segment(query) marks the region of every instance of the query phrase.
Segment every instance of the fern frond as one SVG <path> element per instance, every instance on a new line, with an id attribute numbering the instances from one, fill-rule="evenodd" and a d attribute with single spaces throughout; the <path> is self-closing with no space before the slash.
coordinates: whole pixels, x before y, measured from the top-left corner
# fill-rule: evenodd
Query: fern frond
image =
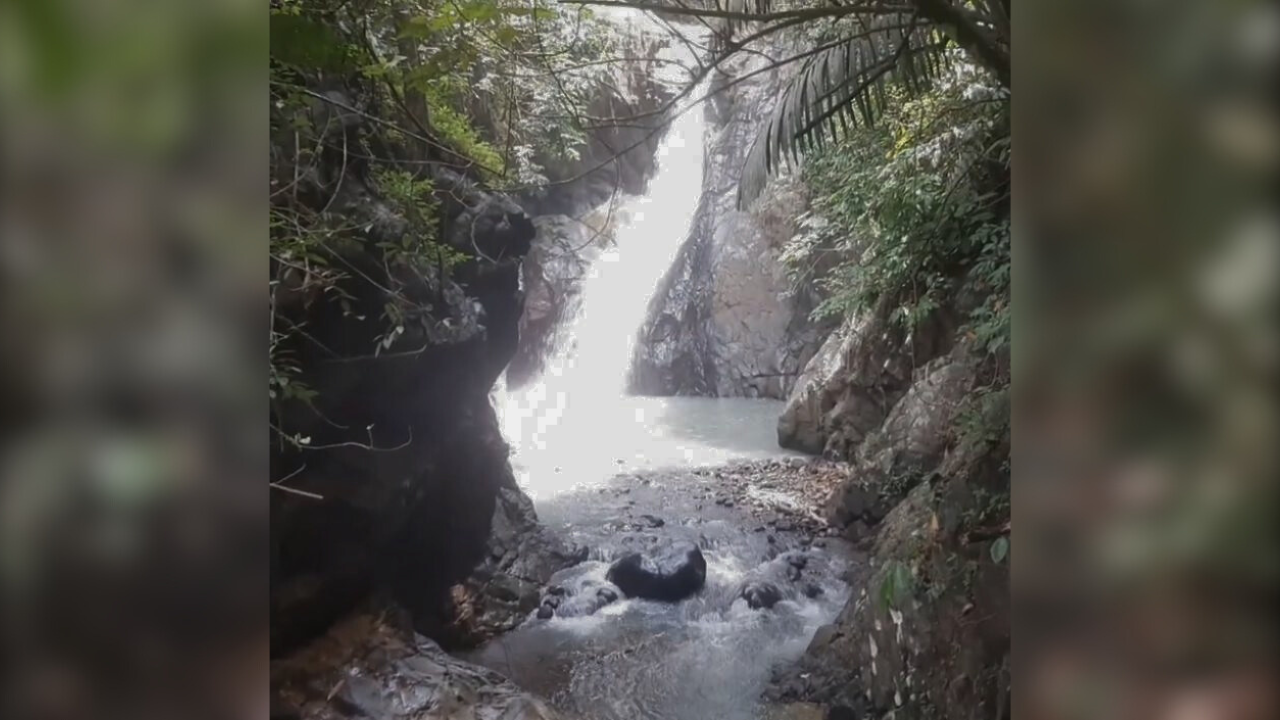
<path id="1" fill-rule="evenodd" d="M 787 162 L 797 163 L 800 156 L 835 138 L 838 127 L 847 134 L 851 128 L 874 123 L 888 102 L 884 85 L 894 82 L 911 95 L 925 92 L 945 69 L 944 52 L 951 40 L 936 25 L 915 15 L 892 14 L 861 21 L 853 30 L 808 58 L 788 85 L 756 137 L 744 164 L 739 183 L 738 206 L 745 206 L 761 194 L 770 175 Z M 750 2 L 754 0 L 721 0 L 725 2 Z"/>

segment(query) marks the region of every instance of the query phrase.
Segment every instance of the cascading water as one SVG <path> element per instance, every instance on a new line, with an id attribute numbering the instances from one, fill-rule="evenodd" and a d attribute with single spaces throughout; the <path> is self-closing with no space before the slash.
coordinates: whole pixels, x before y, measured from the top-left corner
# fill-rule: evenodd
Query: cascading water
<path id="1" fill-rule="evenodd" d="M 657 151 L 657 169 L 644 196 L 624 198 L 611 214 L 616 218 L 613 242 L 599 253 L 584 281 L 574 315 L 558 335 L 560 340 L 540 379 L 521 388 L 495 393 L 505 435 L 514 447 L 513 464 L 524 488 L 537 500 L 585 482 L 596 482 L 624 469 L 712 463 L 732 458 L 779 454 L 772 436 L 772 419 L 779 411 L 775 404 L 757 401 L 627 397 L 625 387 L 634 345 L 650 300 L 686 237 L 701 194 L 704 153 L 704 115 L 700 108 L 692 108 L 675 119 Z"/>
<path id="2" fill-rule="evenodd" d="M 634 340 L 652 295 L 687 233 L 701 190 L 703 155 L 703 120 L 701 112 L 686 112 L 674 122 L 658 149 L 657 171 L 645 196 L 626 198 L 615 211 L 621 222 L 612 245 L 599 254 L 583 285 L 576 315 L 571 319 L 540 380 L 507 396 L 503 419 L 515 436 L 543 447 L 543 435 L 568 420 L 603 410 L 623 396 Z M 527 434 L 525 422 L 532 419 L 537 426 Z M 566 418 L 571 403 L 574 412 Z"/>
<path id="3" fill-rule="evenodd" d="M 571 596 L 586 597 L 605 580 L 609 564 L 623 554 L 676 540 L 698 544 L 707 559 L 706 585 L 695 596 L 675 605 L 621 597 L 588 615 L 539 616 L 472 653 L 470 659 L 493 668 L 576 716 L 601 720 L 757 720 L 763 713 L 759 698 L 774 664 L 796 659 L 820 625 L 834 618 L 848 594 L 840 575 L 848 558 L 833 540 L 829 546 L 765 521 L 757 511 L 711 498 L 726 490 L 720 470 L 692 467 L 779 456 L 774 429 L 781 402 L 738 398 L 656 398 L 627 396 L 625 388 L 634 346 L 650 301 L 688 234 L 703 189 L 704 113 L 696 106 L 677 117 L 658 149 L 657 169 L 644 196 L 624 199 L 614 211 L 613 237 L 592 263 L 542 377 L 526 386 L 494 393 L 520 484 L 535 500 L 541 521 L 591 550 L 587 561 L 558 573 L 552 580 Z M 776 580 L 785 598 L 769 611 L 752 610 L 740 596 L 745 582 Z M 731 489 L 777 494 L 773 480 L 759 471 Z M 803 578 L 789 558 L 803 555 Z"/>

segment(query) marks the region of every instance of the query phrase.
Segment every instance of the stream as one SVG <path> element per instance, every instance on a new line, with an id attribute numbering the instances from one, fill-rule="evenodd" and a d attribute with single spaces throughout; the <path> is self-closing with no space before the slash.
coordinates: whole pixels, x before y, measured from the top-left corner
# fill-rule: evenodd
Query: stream
<path id="1" fill-rule="evenodd" d="M 569 588 L 603 582 L 610 562 L 627 553 L 679 539 L 698 544 L 708 562 L 705 588 L 678 604 L 623 598 L 587 615 L 535 619 L 463 657 L 498 671 L 572 716 L 600 720 L 744 720 L 766 717 L 760 698 L 774 666 L 798 659 L 818 627 L 835 619 L 849 593 L 841 577 L 851 558 L 842 544 L 760 514 L 761 503 L 728 502 L 728 491 L 795 508 L 803 502 L 772 481 L 770 467 L 785 472 L 801 463 L 776 446 L 775 426 L 782 402 L 750 399 L 628 397 L 624 391 L 634 340 L 653 294 L 686 235 L 701 192 L 704 136 L 702 108 L 694 108 L 675 121 L 658 151 L 658 167 L 645 196 L 626 198 L 614 244 L 602 251 L 585 280 L 580 304 L 540 380 L 523 387 L 496 391 L 495 400 L 512 453 L 513 468 L 545 524 L 590 549 L 588 561 L 559 573 L 552 582 Z M 770 609 L 752 610 L 739 595 L 745 581 L 761 578 L 776 580 L 784 598 Z M 727 463 L 758 461 L 742 473 L 721 472 Z"/>

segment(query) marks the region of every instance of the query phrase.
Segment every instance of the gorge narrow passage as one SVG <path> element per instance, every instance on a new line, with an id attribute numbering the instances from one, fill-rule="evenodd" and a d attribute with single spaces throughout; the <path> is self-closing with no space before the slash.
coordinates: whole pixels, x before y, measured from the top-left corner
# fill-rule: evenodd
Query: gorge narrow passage
<path id="1" fill-rule="evenodd" d="M 589 270 L 579 301 L 562 329 L 540 380 L 494 394 L 521 487 L 534 499 L 542 523 L 589 549 L 588 560 L 556 575 L 551 590 L 571 597 L 605 586 L 609 563 L 630 552 L 644 553 L 676 540 L 696 544 L 707 559 L 706 585 L 692 597 L 675 604 L 626 597 L 586 611 L 535 618 L 464 657 L 501 673 L 571 714 L 591 719 L 746 720 L 765 716 L 759 699 L 774 666 L 798 658 L 817 629 L 835 617 L 849 595 L 842 576 L 850 555 L 841 541 L 816 535 L 804 496 L 817 473 L 815 467 L 778 449 L 774 430 L 782 402 L 744 398 L 634 397 L 624 394 L 634 342 L 650 299 L 684 241 L 702 190 L 704 118 L 699 106 L 674 121 L 658 152 L 658 169 L 645 195 L 626 199 L 615 211 L 618 222 L 614 244 L 601 251 Z M 771 608 L 751 609 L 741 595 L 752 581 L 776 585 L 782 598 Z"/>

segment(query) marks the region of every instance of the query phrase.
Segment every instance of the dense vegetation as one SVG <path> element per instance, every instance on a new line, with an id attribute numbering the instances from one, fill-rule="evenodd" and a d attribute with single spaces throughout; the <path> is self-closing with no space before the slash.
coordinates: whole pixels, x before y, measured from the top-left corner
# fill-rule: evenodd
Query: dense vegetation
<path id="1" fill-rule="evenodd" d="M 338 306 L 344 314 L 362 319 L 372 311 L 382 328 L 367 354 L 388 352 L 413 322 L 426 322 L 434 308 L 405 289 L 420 282 L 439 288 L 458 272 L 473 271 L 484 259 L 447 243 L 441 204 L 458 200 L 444 196 L 433 180 L 443 171 L 479 186 L 533 194 L 547 184 L 548 167 L 574 162 L 586 130 L 581 109 L 610 68 L 599 59 L 623 51 L 588 9 L 537 0 L 274 0 L 271 7 L 270 105 L 271 147 L 271 310 L 269 392 L 273 402 L 311 402 L 315 392 L 303 382 L 299 345 L 314 341 L 305 324 L 317 303 Z M 372 237 L 369 218 L 356 218 L 341 199 L 354 191 L 380 198 L 401 223 L 402 232 Z M 374 286 L 386 298 L 381 308 L 356 307 L 354 285 Z M 279 439 L 301 445 L 307 440 L 272 426 Z"/>
<path id="2" fill-rule="evenodd" d="M 1011 274 L 1008 169 L 1010 146 L 1006 94 L 971 66 L 959 63 L 932 90 L 912 98 L 893 86 L 886 93 L 899 101 L 889 105 L 880 124 L 852 131 L 827 152 L 806 161 L 803 174 L 815 196 L 811 210 L 800 220 L 805 231 L 791 241 L 783 255 L 794 284 L 820 286 L 824 296 L 814 313 L 821 319 L 869 311 L 882 296 L 893 297 L 893 319 L 910 329 L 953 298 L 963 283 L 982 296 L 963 330 L 992 354 L 1008 348 L 1010 340 L 1010 278 Z"/>
<path id="3" fill-rule="evenodd" d="M 309 336 L 281 301 L 336 304 L 347 314 L 370 312 L 350 305 L 349 283 L 371 283 L 386 293 L 386 302 L 374 311 L 383 328 L 368 353 L 384 353 L 431 309 L 402 292 L 406 283 L 439 284 L 485 260 L 448 243 L 434 171 L 444 168 L 482 186 L 527 194 L 547 185 L 551 169 L 573 163 L 587 133 L 607 123 L 625 124 L 638 118 L 591 118 L 586 111 L 592 91 L 629 52 L 587 6 L 620 5 L 656 11 L 660 21 L 695 57 L 687 88 L 657 112 L 687 111 L 701 82 L 730 55 L 755 52 L 763 41 L 794 50 L 768 66 L 790 66 L 791 82 L 761 129 L 743 169 L 739 200 L 749 204 L 784 163 L 799 167 L 812 190 L 813 208 L 783 256 L 796 286 L 819 291 L 818 318 L 847 318 L 889 299 L 894 321 L 910 331 L 945 305 L 961 307 L 966 316 L 960 332 L 993 356 L 1007 357 L 1010 341 L 1008 1 L 913 0 L 896 3 L 829 5 L 740 0 L 706 7 L 584 0 L 273 0 L 271 20 L 271 207 L 272 311 L 270 392 L 274 401 L 310 401 L 293 350 Z M 407 221 L 403 234 L 378 241 L 373 269 L 344 260 L 344 252 L 367 241 L 365 228 L 333 207 L 346 175 L 355 175 Z M 352 116 L 377 131 L 354 137 L 341 129 Z M 315 169 L 338 163 L 336 178 L 317 183 Z M 997 391 L 1007 383 L 1007 361 L 990 381 Z"/>

